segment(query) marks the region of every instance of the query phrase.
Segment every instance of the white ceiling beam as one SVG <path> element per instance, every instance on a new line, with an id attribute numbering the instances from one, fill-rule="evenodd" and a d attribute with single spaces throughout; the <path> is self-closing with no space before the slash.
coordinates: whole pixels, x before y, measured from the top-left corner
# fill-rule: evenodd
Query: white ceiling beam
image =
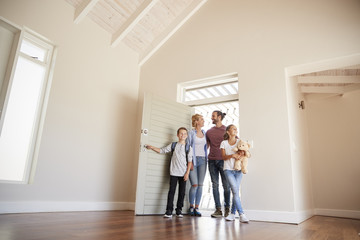
<path id="1" fill-rule="evenodd" d="M 112 47 L 116 47 L 126 36 L 129 32 L 133 30 L 136 25 L 153 7 L 158 1 L 159 0 L 145 0 L 141 5 L 127 20 L 116 33 L 113 34 L 112 39 L 111 45 Z"/>
<path id="2" fill-rule="evenodd" d="M 87 15 L 93 8 L 98 2 L 100 0 L 85 0 L 75 9 L 74 22 L 77 24 L 87 16 Z"/>
<path id="3" fill-rule="evenodd" d="M 360 76 L 306 76 L 302 77 L 298 77 L 298 84 L 316 84 L 320 83 L 323 84 L 330 84 L 349 83 L 360 83 Z"/>
<path id="4" fill-rule="evenodd" d="M 328 86 L 324 87 L 308 86 L 303 86 L 299 89 L 301 89 L 301 92 L 306 93 L 331 93 L 342 94 L 343 92 L 343 87 L 341 86 Z"/>
<path id="5" fill-rule="evenodd" d="M 347 92 L 354 91 L 360 89 L 360 84 L 351 84 L 353 85 L 341 86 L 303 86 L 300 88 L 301 92 L 306 93 L 328 93 L 339 94 L 343 94 Z"/>
<path id="6" fill-rule="evenodd" d="M 178 29 L 189 19 L 208 1 L 206 0 L 194 0 L 169 26 L 157 37 L 156 38 L 141 55 L 139 65 L 141 66 L 160 48 Z"/>
<path id="7" fill-rule="evenodd" d="M 349 93 L 347 92 L 355 91 L 360 89 L 360 84 L 354 84 L 350 85 L 343 87 L 344 91 L 344 93 Z"/>

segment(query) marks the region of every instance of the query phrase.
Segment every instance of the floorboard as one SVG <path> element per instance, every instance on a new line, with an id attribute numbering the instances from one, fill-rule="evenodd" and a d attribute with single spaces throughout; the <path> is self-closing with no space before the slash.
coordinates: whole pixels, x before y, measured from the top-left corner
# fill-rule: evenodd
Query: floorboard
<path id="1" fill-rule="evenodd" d="M 187 216 L 181 219 L 174 217 L 171 219 L 165 219 L 160 216 L 134 216 L 133 211 L 105 211 L 103 212 L 73 212 L 51 213 L 7 214 L 0 215 L 0 240 L 7 240 L 104 240 L 127 239 L 139 239 L 143 240 L 150 239 L 166 240 L 171 239 L 184 239 L 188 240 L 195 239 L 203 240 L 216 239 L 276 240 L 360 240 L 360 220 L 328 217 L 320 216 L 315 216 L 298 225 L 251 221 L 249 224 L 239 223 L 238 219 L 234 222 L 228 222 L 223 219 L 216 219 L 208 217 L 202 217 L 198 218 Z"/>

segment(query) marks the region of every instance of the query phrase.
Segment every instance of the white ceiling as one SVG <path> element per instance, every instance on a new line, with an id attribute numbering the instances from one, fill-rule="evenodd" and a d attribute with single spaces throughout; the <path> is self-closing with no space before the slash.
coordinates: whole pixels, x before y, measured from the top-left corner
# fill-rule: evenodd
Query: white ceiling
<path id="1" fill-rule="evenodd" d="M 356 65 L 354 66 L 350 66 L 346 68 L 329 70 L 305 74 L 297 76 L 298 85 L 302 93 L 309 94 L 316 93 L 331 94 L 342 95 L 348 92 L 353 91 L 360 89 L 360 65 Z"/>
<path id="2" fill-rule="evenodd" d="M 141 65 L 145 62 L 193 15 L 207 0 L 64 0 L 75 8 L 74 18 L 74 22 L 79 23 L 86 17 L 88 17 L 97 24 L 111 34 L 111 46 L 115 47 L 120 42 L 122 42 L 134 50 L 139 53 L 140 59 L 139 64 Z"/>

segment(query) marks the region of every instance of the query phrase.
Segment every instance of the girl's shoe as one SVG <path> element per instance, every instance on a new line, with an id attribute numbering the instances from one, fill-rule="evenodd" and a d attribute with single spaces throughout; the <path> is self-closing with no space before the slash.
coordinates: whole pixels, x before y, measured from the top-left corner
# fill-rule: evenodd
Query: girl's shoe
<path id="1" fill-rule="evenodd" d="M 198 210 L 200 209 L 196 208 L 194 210 L 194 215 L 198 217 L 201 217 L 202 216 L 200 212 Z"/>
<path id="2" fill-rule="evenodd" d="M 230 213 L 226 218 L 225 216 L 225 220 L 228 221 L 234 221 L 235 219 L 235 214 Z"/>
<path id="3" fill-rule="evenodd" d="M 240 213 L 240 222 L 247 223 L 249 222 L 249 220 L 243 212 L 241 215 Z"/>
<path id="4" fill-rule="evenodd" d="M 190 207 L 189 210 L 189 214 L 190 216 L 194 216 L 195 214 L 194 208 L 192 207 Z"/>

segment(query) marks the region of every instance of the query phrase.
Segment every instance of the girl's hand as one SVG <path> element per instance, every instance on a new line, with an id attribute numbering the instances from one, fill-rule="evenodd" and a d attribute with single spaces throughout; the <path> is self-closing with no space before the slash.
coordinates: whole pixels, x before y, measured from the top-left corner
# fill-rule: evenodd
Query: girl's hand
<path id="1" fill-rule="evenodd" d="M 235 160 L 239 160 L 241 157 L 241 155 L 237 153 L 235 154 L 232 155 L 232 156 Z"/>

